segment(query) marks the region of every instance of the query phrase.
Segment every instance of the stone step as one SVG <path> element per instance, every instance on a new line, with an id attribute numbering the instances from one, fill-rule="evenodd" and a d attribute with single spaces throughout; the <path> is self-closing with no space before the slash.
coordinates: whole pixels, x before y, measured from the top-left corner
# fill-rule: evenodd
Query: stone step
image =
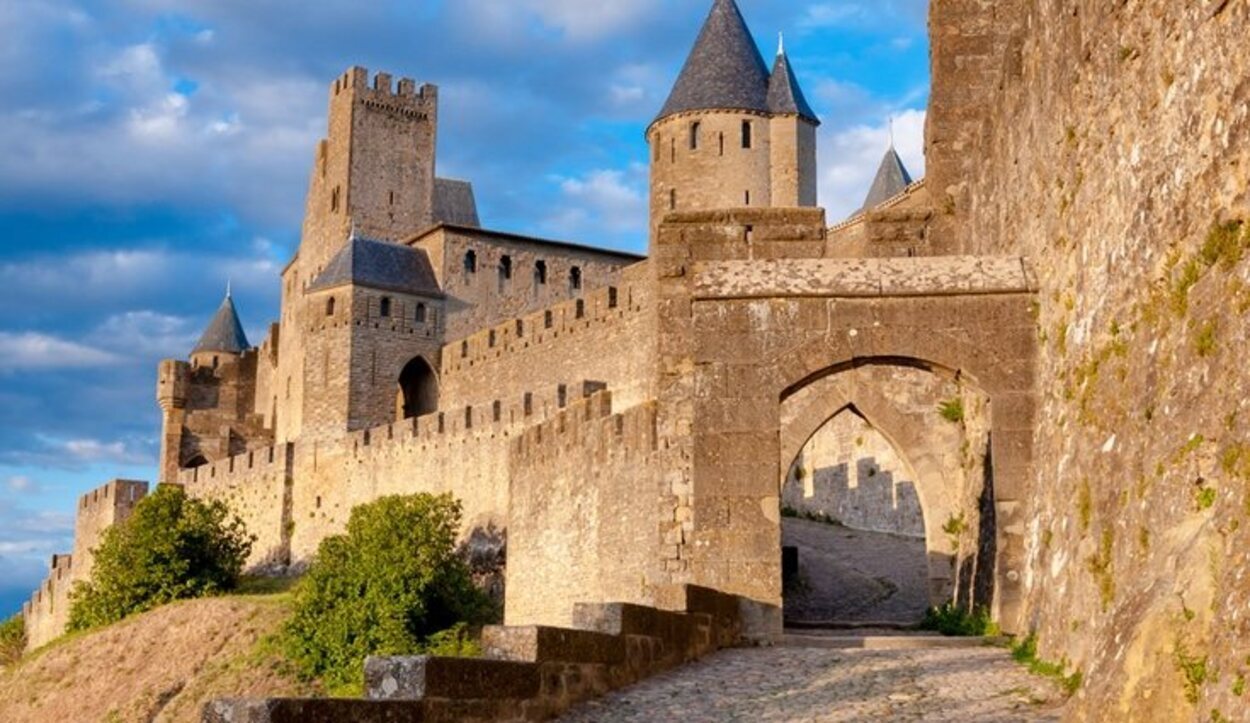
<path id="1" fill-rule="evenodd" d="M 541 687 L 539 667 L 532 663 L 482 659 L 417 656 L 397 656 L 393 657 L 370 657 L 365 662 L 365 676 L 366 698 L 373 700 L 403 700 L 418 701 L 432 698 L 478 700 L 494 699 L 523 700 L 538 697 Z"/>
<path id="2" fill-rule="evenodd" d="M 626 661 L 626 643 L 624 637 L 595 631 L 538 626 L 487 626 L 482 632 L 482 646 L 486 657 L 491 659 L 534 663 L 556 662 L 619 665 Z"/>
<path id="3" fill-rule="evenodd" d="M 893 635 L 871 636 L 844 634 L 839 635 L 802 633 L 787 633 L 783 638 L 782 645 L 788 647 L 834 649 L 895 650 L 949 649 L 991 646 L 1006 646 L 1011 640 L 1005 637 L 950 637 L 931 635 Z"/>

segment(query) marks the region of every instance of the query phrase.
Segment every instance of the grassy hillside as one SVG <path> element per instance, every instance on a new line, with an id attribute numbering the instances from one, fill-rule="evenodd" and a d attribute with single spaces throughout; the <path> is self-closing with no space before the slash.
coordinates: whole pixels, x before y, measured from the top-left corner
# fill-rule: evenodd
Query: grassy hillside
<path id="1" fill-rule="evenodd" d="M 276 695 L 316 695 L 315 688 L 299 681 L 265 641 L 289 615 L 289 596 L 271 594 L 198 600 L 169 605 L 98 631 L 67 637 L 27 657 L 12 669 L 0 674 L 0 722 L 66 722 L 197 721 L 204 702 L 218 697 L 256 697 Z"/>

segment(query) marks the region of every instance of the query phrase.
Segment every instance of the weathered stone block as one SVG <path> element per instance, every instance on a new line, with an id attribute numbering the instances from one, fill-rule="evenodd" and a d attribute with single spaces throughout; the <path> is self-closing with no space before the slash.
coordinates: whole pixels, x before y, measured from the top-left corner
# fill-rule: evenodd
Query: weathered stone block
<path id="1" fill-rule="evenodd" d="M 365 678 L 366 696 L 372 700 L 420 700 L 428 698 L 523 699 L 538 696 L 540 681 L 538 668 L 534 664 L 501 660 L 418 656 L 414 657 L 370 657 L 365 662 Z"/>

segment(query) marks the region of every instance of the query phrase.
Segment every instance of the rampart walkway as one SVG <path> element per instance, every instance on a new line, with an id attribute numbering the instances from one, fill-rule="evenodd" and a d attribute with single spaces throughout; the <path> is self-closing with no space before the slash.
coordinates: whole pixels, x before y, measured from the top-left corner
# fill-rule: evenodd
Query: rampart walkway
<path id="1" fill-rule="evenodd" d="M 562 723 L 607 723 L 644 722 L 723 723 L 733 721 L 811 721 L 847 723 L 901 721 L 980 723 L 1059 721 L 1063 695 L 1048 681 L 1031 675 L 1011 661 L 1007 651 L 996 647 L 916 648 L 897 650 L 797 647 L 809 643 L 791 638 L 792 647 L 730 650 L 583 706 L 561 719 Z"/>

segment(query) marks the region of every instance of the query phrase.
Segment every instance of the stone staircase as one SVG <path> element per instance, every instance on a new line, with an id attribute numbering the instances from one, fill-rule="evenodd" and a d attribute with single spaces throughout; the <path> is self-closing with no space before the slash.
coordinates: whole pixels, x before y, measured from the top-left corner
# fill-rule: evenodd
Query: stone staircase
<path id="1" fill-rule="evenodd" d="M 680 612 L 622 603 L 575 605 L 572 629 L 535 626 L 490 626 L 483 631 L 484 658 L 378 657 L 365 662 L 366 699 L 360 700 L 305 699 L 219 700 L 204 706 L 203 723 L 377 723 L 465 721 L 540 721 L 553 719 L 573 706 L 742 642 L 743 609 L 759 603 L 704 588 L 684 585 L 675 591 Z"/>

